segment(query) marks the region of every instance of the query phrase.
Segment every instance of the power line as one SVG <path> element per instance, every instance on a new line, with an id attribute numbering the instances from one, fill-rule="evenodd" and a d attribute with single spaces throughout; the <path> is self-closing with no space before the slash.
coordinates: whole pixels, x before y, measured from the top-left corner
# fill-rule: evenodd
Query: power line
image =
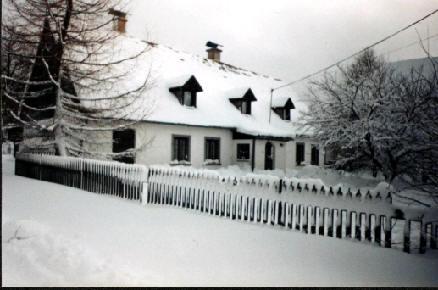
<path id="1" fill-rule="evenodd" d="M 377 45 L 382 43 L 392 38 L 402 32 L 414 26 L 428 18 L 438 12 L 438 8 L 430 13 L 408 25 L 387 36 L 380 40 L 370 45 L 351 55 L 347 57 L 342 59 L 337 62 L 319 70 L 313 73 L 307 75 L 299 79 L 290 82 L 281 86 L 272 89 L 272 91 L 277 90 L 284 87 L 290 86 L 310 78 L 336 66 L 337 66 L 346 61 Z"/>
<path id="2" fill-rule="evenodd" d="M 424 41 L 430 40 L 438 37 L 438 34 L 435 34 L 429 37 L 424 38 L 418 41 L 413 42 L 406 45 L 405 46 L 390 50 L 383 53 L 384 54 L 388 54 L 399 51 L 400 50 L 410 47 L 416 44 L 420 43 Z"/>

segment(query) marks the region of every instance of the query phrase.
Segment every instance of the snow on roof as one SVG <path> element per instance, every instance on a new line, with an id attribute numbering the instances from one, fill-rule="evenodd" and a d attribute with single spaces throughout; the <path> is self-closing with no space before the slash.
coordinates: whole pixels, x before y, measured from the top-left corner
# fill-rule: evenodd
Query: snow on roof
<path id="1" fill-rule="evenodd" d="M 247 93 L 250 88 L 251 87 L 242 87 L 238 88 L 233 88 L 229 90 L 226 91 L 224 95 L 229 99 L 234 98 L 243 98 L 246 93 Z"/>
<path id="2" fill-rule="evenodd" d="M 165 80 L 164 81 L 165 83 L 169 88 L 176 87 L 184 86 L 187 81 L 192 77 L 192 74 L 188 73 L 188 74 L 179 75 L 179 76 Z M 196 76 L 195 77 L 196 79 Z"/>
<path id="3" fill-rule="evenodd" d="M 274 97 L 273 96 L 272 103 L 272 107 L 274 108 L 279 107 L 283 107 L 287 104 L 286 103 L 290 98 L 290 96 L 286 95 L 278 95 Z"/>
<path id="4" fill-rule="evenodd" d="M 146 116 L 131 114 L 132 119 L 163 123 L 219 127 L 234 129 L 239 132 L 255 136 L 274 137 L 291 137 L 311 135 L 311 131 L 298 125 L 302 119 L 300 109 L 305 109 L 307 106 L 297 98 L 293 90 L 287 87 L 274 91 L 273 97 L 275 101 L 291 97 L 294 104 L 297 109 L 291 110 L 291 121 L 283 121 L 275 114 L 270 114 L 270 99 L 271 89 L 283 85 L 284 82 L 265 75 L 261 75 L 229 64 L 215 62 L 202 57 L 182 52 L 166 46 L 154 43 L 142 41 L 128 36 L 122 36 L 122 41 L 118 41 L 121 54 L 134 53 L 149 45 L 149 50 L 135 61 L 135 68 L 130 70 L 132 76 L 123 80 L 124 84 L 119 85 L 119 89 L 135 88 L 150 70 L 154 85 L 143 93 L 145 99 L 153 99 L 154 107 L 151 113 Z M 183 85 L 193 74 L 204 91 L 197 93 L 197 108 L 189 107 L 180 104 L 175 95 L 168 91 L 170 87 Z M 230 103 L 229 98 L 241 98 L 250 87 L 257 100 L 252 105 L 252 115 L 244 115 Z"/>

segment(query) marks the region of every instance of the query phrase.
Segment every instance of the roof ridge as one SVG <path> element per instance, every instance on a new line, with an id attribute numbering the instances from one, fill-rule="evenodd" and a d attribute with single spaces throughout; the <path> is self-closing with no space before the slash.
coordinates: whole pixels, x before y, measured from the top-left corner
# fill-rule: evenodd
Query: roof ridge
<path id="1" fill-rule="evenodd" d="M 141 40 L 152 47 L 162 47 L 173 51 L 177 53 L 182 53 L 187 55 L 198 59 L 202 64 L 206 64 L 206 62 L 217 67 L 217 69 L 222 69 L 227 68 L 227 71 L 239 74 L 238 72 L 244 72 L 249 74 L 246 76 L 256 76 L 271 79 L 278 82 L 284 82 L 280 79 L 266 74 L 263 74 L 247 69 L 231 64 L 219 61 L 219 62 L 208 59 L 197 54 L 192 53 L 177 49 L 169 45 L 163 44 L 157 42 Z"/>

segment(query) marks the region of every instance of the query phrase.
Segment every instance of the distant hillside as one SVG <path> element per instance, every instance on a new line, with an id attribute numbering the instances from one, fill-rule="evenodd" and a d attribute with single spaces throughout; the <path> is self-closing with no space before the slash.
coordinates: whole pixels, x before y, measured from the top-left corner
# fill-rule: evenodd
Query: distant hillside
<path id="1" fill-rule="evenodd" d="M 398 72 L 405 73 L 409 73 L 412 67 L 415 69 L 419 69 L 422 65 L 424 73 L 431 73 L 433 67 L 429 59 L 427 58 L 421 58 L 419 59 L 411 59 L 394 62 L 390 63 Z M 438 57 L 433 57 L 432 59 L 438 63 Z"/>

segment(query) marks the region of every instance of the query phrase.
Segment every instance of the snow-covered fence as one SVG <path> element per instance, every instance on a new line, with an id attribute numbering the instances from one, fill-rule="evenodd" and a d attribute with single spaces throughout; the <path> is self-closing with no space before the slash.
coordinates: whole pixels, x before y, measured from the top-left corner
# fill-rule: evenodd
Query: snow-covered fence
<path id="1" fill-rule="evenodd" d="M 194 183 L 199 188 L 214 188 L 223 192 L 245 195 L 256 198 L 273 199 L 289 203 L 318 204 L 319 206 L 331 208 L 344 208 L 351 211 L 364 212 L 373 212 L 379 215 L 385 215 L 388 219 L 393 215 L 392 196 L 390 192 L 384 194 L 358 189 L 353 191 L 350 188 L 344 189 L 340 187 L 335 188 L 322 185 L 312 184 L 305 182 L 296 178 L 280 178 L 276 176 L 255 175 L 234 177 L 236 176 L 220 176 L 216 171 L 188 168 L 179 168 L 163 166 L 150 166 L 151 179 L 157 179 L 168 184 L 181 184 Z"/>
<path id="2" fill-rule="evenodd" d="M 231 193 L 223 188 L 213 186 L 215 177 L 210 175 L 205 179 L 200 179 L 198 174 L 183 170 L 179 173 L 184 182 L 175 182 L 170 172 L 161 175 L 159 171 L 151 170 L 147 192 L 146 203 L 172 206 L 192 210 L 210 215 L 219 216 L 228 219 L 274 226 L 310 234 L 345 239 L 356 240 L 388 248 L 399 248 L 406 252 L 424 253 L 427 248 L 436 248 L 436 242 L 438 238 L 438 224 L 427 224 L 425 232 L 421 221 L 401 220 L 394 218 L 389 219 L 384 215 L 352 211 L 344 209 L 323 208 L 318 206 L 287 202 L 273 199 L 253 197 L 245 195 Z M 207 186 L 202 186 L 200 180 L 204 181 Z"/>
<path id="3" fill-rule="evenodd" d="M 91 192 L 113 195 L 123 198 L 139 200 L 143 189 L 143 184 L 147 181 L 148 175 L 148 171 L 147 167 L 139 165 L 129 165 L 117 162 L 67 157 L 62 157 L 50 155 L 34 154 L 21 154 L 16 158 L 15 171 L 15 175 L 24 176 L 41 180 L 53 182 L 64 185 L 79 188 Z"/>
<path id="4" fill-rule="evenodd" d="M 139 200 L 143 203 L 167 205 L 179 207 L 230 219 L 269 225 L 306 233 L 344 239 L 351 239 L 374 244 L 383 247 L 399 248 L 407 252 L 424 252 L 426 248 L 438 248 L 438 222 L 433 222 L 424 224 L 420 221 L 395 219 L 392 215 L 391 201 L 384 202 L 375 195 L 371 198 L 361 195 L 359 190 L 355 195 L 343 194 L 341 188 L 338 196 L 331 187 L 327 192 L 322 186 L 319 191 L 316 186 L 287 179 L 281 180 L 276 177 L 222 177 L 212 171 L 162 167 L 158 166 L 147 167 L 139 165 L 129 165 L 116 162 L 36 154 L 20 154 L 16 159 L 16 175 L 54 182 L 92 192 L 113 195 L 130 199 Z M 310 196 L 319 197 L 312 200 L 302 196 Z M 331 206 L 326 200 L 336 200 Z"/>

